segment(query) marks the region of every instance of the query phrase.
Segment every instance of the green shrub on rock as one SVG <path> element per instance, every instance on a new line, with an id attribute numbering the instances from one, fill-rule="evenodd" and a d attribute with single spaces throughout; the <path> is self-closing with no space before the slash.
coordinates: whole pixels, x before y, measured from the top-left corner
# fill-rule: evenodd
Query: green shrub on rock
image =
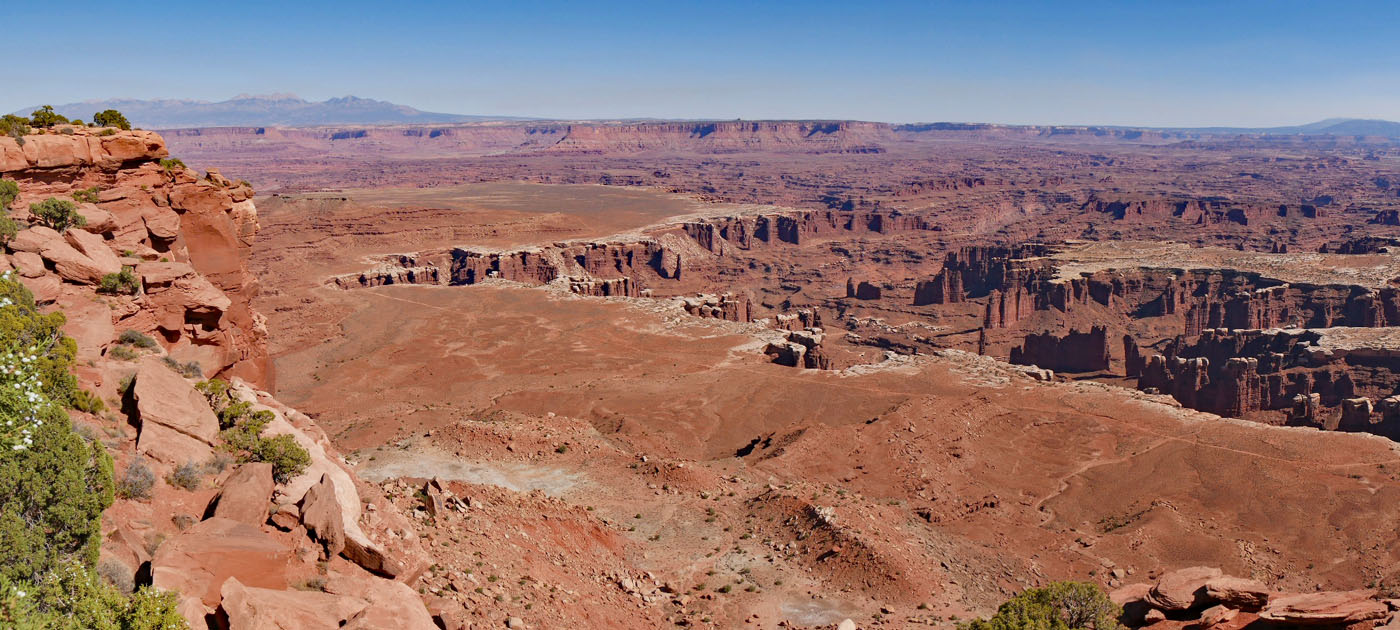
<path id="1" fill-rule="evenodd" d="M 18 197 L 19 191 L 18 185 L 15 181 L 0 179 L 0 212 L 8 210 L 11 203 Z"/>
<path id="2" fill-rule="evenodd" d="M 272 463 L 274 479 L 280 483 L 285 483 L 300 474 L 310 463 L 309 453 L 297 443 L 291 434 L 281 434 L 270 438 L 259 438 L 252 450 L 251 461 Z"/>
<path id="3" fill-rule="evenodd" d="M 1055 582 L 1041 588 L 1028 589 L 1002 604 L 995 615 L 986 619 L 977 619 L 958 625 L 959 630 L 1116 630 L 1122 627 L 1118 620 L 1122 612 L 1097 585 L 1087 582 Z"/>
<path id="4" fill-rule="evenodd" d="M 134 295 L 140 291 L 141 285 L 140 280 L 135 274 L 132 267 L 127 266 L 117 273 L 106 274 L 99 281 L 98 290 L 103 293 L 127 295 Z"/>
<path id="5" fill-rule="evenodd" d="M 125 130 L 130 130 L 131 126 L 129 122 L 123 114 L 117 110 L 113 109 L 109 109 L 94 114 L 93 119 L 94 123 L 102 127 L 113 127 Z"/>
<path id="6" fill-rule="evenodd" d="M 45 105 L 31 113 L 30 122 L 34 127 L 45 128 L 49 128 L 61 124 L 65 124 L 69 122 L 67 118 L 57 113 L 51 105 Z"/>
<path id="7" fill-rule="evenodd" d="M 12 115 L 0 116 L 0 135 L 5 135 L 15 139 L 20 146 L 25 146 L 24 136 L 32 133 L 31 122 L 28 118 Z"/>
<path id="8" fill-rule="evenodd" d="M 72 201 L 51 198 L 30 205 L 30 213 L 42 224 L 60 232 L 65 231 L 71 227 L 80 227 L 86 224 L 85 218 L 77 212 L 76 206 Z"/>

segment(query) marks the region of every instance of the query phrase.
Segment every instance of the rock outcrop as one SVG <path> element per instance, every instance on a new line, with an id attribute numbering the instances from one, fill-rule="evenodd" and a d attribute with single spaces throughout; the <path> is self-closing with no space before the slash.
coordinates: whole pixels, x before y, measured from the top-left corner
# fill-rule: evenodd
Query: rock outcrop
<path id="1" fill-rule="evenodd" d="M 1324 329 L 1320 330 L 1209 330 L 1193 340 L 1181 336 L 1167 345 L 1164 353 L 1148 356 L 1138 380 L 1138 388 L 1170 394 L 1187 407 L 1233 417 L 1260 411 L 1273 411 L 1287 416 L 1289 423 L 1335 430 L 1369 432 L 1400 440 L 1400 419 L 1389 402 L 1400 368 L 1400 358 L 1388 342 L 1366 343 L 1367 338 L 1387 338 L 1384 330 L 1360 329 Z"/>
<path id="2" fill-rule="evenodd" d="M 1282 627 L 1335 627 L 1391 617 L 1393 609 L 1372 590 L 1346 591 L 1323 591 L 1304 593 L 1283 593 L 1272 591 L 1257 581 L 1223 575 L 1219 568 L 1193 567 L 1166 573 L 1153 584 L 1133 584 L 1121 587 L 1110 593 L 1110 599 L 1124 608 L 1123 622 L 1130 627 L 1140 627 L 1168 619 L 1184 621 L 1195 620 L 1195 627 L 1206 628 L 1219 626 L 1245 614 L 1248 620 L 1258 619 Z"/>
<path id="3" fill-rule="evenodd" d="M 96 130 L 75 127 L 70 134 L 26 135 L 22 149 L 13 138 L 0 138 L 0 174 L 20 183 L 21 195 L 14 205 L 17 210 L 49 197 L 64 197 L 73 189 L 97 186 L 97 203 L 84 203 L 78 208 L 89 224 L 61 234 L 39 225 L 21 231 L 10 245 L 11 251 L 35 254 L 65 282 L 94 285 L 104 276 L 131 267 L 166 263 L 183 265 L 197 274 L 184 274 L 183 280 L 166 270 L 139 274 L 149 290 L 120 300 L 113 317 L 119 328 L 136 330 L 157 337 L 168 352 L 182 362 L 198 362 L 206 374 L 237 375 L 266 388 L 273 384 L 262 317 L 251 308 L 259 288 L 245 264 L 258 227 L 251 187 L 226 180 L 215 171 L 202 178 L 177 164 L 157 162 L 169 154 L 161 137 L 148 131 L 123 131 L 102 135 Z M 175 284 L 176 291 L 160 297 L 162 277 Z M 160 309 L 145 309 L 147 299 L 162 303 Z"/>
<path id="4" fill-rule="evenodd" d="M 1062 337 L 1049 332 L 1032 334 L 1025 337 L 1022 345 L 1012 349 L 1009 361 L 1014 364 L 1038 366 L 1060 372 L 1095 372 L 1109 369 L 1111 357 L 1106 327 L 1095 326 L 1088 332 L 1071 331 Z"/>

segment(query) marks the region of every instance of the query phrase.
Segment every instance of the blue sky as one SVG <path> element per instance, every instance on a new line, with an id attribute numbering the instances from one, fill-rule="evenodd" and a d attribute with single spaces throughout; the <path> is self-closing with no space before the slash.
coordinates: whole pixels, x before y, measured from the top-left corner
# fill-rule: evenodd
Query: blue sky
<path id="1" fill-rule="evenodd" d="M 316 100 L 350 94 L 452 113 L 552 117 L 847 118 L 901 122 L 923 121 L 1194 126 L 1296 124 L 1334 116 L 1400 119 L 1400 2 L 1187 1 L 1129 2 L 582 2 L 268 2 L 100 3 L 77 0 L 55 5 L 32 1 L 15 2 L 4 10 L 9 27 L 0 39 L 0 52 L 10 69 L 0 91 L 0 112 L 32 105 L 114 97 L 224 99 L 242 93 L 290 92 Z"/>

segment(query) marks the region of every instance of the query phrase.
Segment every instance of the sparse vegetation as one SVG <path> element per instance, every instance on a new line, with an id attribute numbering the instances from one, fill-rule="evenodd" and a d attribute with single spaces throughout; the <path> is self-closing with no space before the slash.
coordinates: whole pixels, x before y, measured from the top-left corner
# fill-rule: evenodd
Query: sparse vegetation
<path id="1" fill-rule="evenodd" d="M 141 287 L 140 279 L 136 276 L 132 267 L 126 266 L 119 272 L 104 275 L 99 281 L 98 290 L 103 293 L 123 295 L 134 295 L 140 291 Z"/>
<path id="2" fill-rule="evenodd" d="M 302 472 L 310 463 L 310 454 L 296 442 L 291 434 L 282 434 L 269 438 L 259 438 L 253 448 L 250 461 L 267 462 L 272 464 L 274 478 L 280 483 L 285 483 Z"/>
<path id="3" fill-rule="evenodd" d="M 126 346 L 120 345 L 110 347 L 107 351 L 106 355 L 119 360 L 128 361 L 134 361 L 140 358 L 141 354 Z"/>
<path id="4" fill-rule="evenodd" d="M 182 170 L 186 168 L 186 166 L 183 161 L 177 158 L 165 158 L 159 160 L 159 165 L 167 172 L 174 172 L 178 170 Z"/>
<path id="5" fill-rule="evenodd" d="M 29 122 L 32 126 L 40 128 L 50 128 L 60 124 L 66 124 L 69 122 L 67 118 L 57 113 L 51 105 L 44 105 L 32 112 L 30 118 Z"/>
<path id="6" fill-rule="evenodd" d="M 87 222 L 77 211 L 76 205 L 72 201 L 50 198 L 40 202 L 31 204 L 29 209 L 31 214 L 42 224 L 57 231 L 62 232 L 72 227 L 81 227 Z"/>
<path id="7" fill-rule="evenodd" d="M 72 407 L 76 410 L 95 415 L 101 413 L 106 410 L 106 404 L 98 395 L 86 390 L 77 390 L 74 394 L 71 403 Z"/>
<path id="8" fill-rule="evenodd" d="M 202 485 L 203 468 L 194 462 L 187 462 L 169 473 L 165 479 L 171 486 L 191 491 L 196 490 Z"/>
<path id="9" fill-rule="evenodd" d="M 24 136 L 30 134 L 32 130 L 31 124 L 28 118 L 12 115 L 5 115 L 0 118 L 0 134 L 6 135 L 15 139 L 21 147 L 25 144 Z"/>
<path id="10" fill-rule="evenodd" d="M 118 339 L 119 343 L 125 344 L 144 349 L 152 349 L 157 347 L 157 342 L 151 337 L 136 330 L 128 329 L 122 332 Z"/>
<path id="11" fill-rule="evenodd" d="M 1045 587 L 1028 589 L 1002 604 L 995 615 L 986 619 L 977 618 L 958 625 L 959 630 L 1115 630 L 1122 627 L 1117 620 L 1122 611 L 1097 585 L 1087 582 L 1054 582 Z"/>
<path id="12" fill-rule="evenodd" d="M 155 482 L 155 474 L 139 459 L 130 464 L 116 482 L 116 495 L 124 499 L 148 499 Z"/>
<path id="13" fill-rule="evenodd" d="M 201 378 L 203 375 L 203 370 L 200 364 L 196 361 L 190 361 L 182 363 L 168 356 L 162 358 L 163 363 L 168 367 L 187 378 Z"/>
<path id="14" fill-rule="evenodd" d="M 196 388 L 204 394 L 218 414 L 222 428 L 220 436 L 224 442 L 224 448 L 236 454 L 240 461 L 268 462 L 272 464 L 274 477 L 279 483 L 284 483 L 302 472 L 310 463 L 310 455 L 291 435 L 285 434 L 264 438 L 261 433 L 276 416 L 269 410 L 253 410 L 250 402 L 233 400 L 227 383 L 217 378 L 196 384 Z"/>
<path id="15" fill-rule="evenodd" d="M 0 179 L 0 211 L 7 211 L 19 194 L 19 189 L 18 185 L 15 181 L 11 180 Z"/>
<path id="16" fill-rule="evenodd" d="M 80 203 L 98 203 L 99 199 L 100 187 L 93 186 L 88 188 L 75 190 L 70 195 L 74 200 Z"/>

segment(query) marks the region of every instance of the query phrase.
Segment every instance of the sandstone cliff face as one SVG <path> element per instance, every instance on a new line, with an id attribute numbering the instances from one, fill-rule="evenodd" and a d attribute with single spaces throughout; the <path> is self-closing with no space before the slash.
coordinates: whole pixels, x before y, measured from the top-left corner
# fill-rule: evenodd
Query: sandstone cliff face
<path id="1" fill-rule="evenodd" d="M 827 211 L 798 211 L 789 213 L 707 219 L 683 224 L 683 231 L 711 253 L 723 254 L 727 246 L 745 250 L 777 243 L 799 245 L 809 240 L 825 237 L 844 237 L 861 233 L 884 234 L 916 230 L 938 230 L 937 226 L 924 217 L 896 212 L 847 212 L 831 210 Z"/>
<path id="2" fill-rule="evenodd" d="M 1252 224 L 1270 220 L 1299 219 L 1315 219 L 1325 215 L 1325 210 L 1315 205 L 1307 204 L 1288 205 L 1243 204 L 1217 199 L 1170 199 L 1158 198 L 1136 199 L 1107 199 L 1093 196 L 1085 204 L 1084 211 L 1111 215 L 1114 219 L 1123 221 L 1175 219 L 1193 225 L 1212 225 L 1231 223 L 1247 226 Z"/>
<path id="3" fill-rule="evenodd" d="M 1021 346 L 1012 349 L 1009 361 L 1014 364 L 1033 365 L 1059 372 L 1095 372 L 1109 369 L 1110 353 L 1107 329 L 1102 326 L 1095 326 L 1087 334 L 1072 330 L 1062 337 L 1049 332 L 1028 335 Z"/>
<path id="4" fill-rule="evenodd" d="M 1073 278 L 1057 278 L 1054 262 L 1043 257 L 1049 250 L 1039 246 L 1016 248 L 969 246 L 949 253 L 942 269 L 933 279 L 917 284 L 914 305 L 954 303 L 987 297 L 986 328 L 1008 328 L 1034 311 L 1056 310 L 1065 313 L 1092 303 L 1128 314 L 1134 318 L 1181 316 L 1184 334 L 1195 335 L 1213 328 L 1245 329 L 1290 326 L 1317 328 L 1340 326 L 1383 327 L 1400 321 L 1400 290 L 1349 285 L 1287 284 L 1252 273 L 1234 270 L 1186 270 L 1142 267 L 1086 273 Z"/>
<path id="5" fill-rule="evenodd" d="M 1317 331 L 1309 330 L 1208 330 L 1192 341 L 1182 336 L 1168 345 L 1164 353 L 1149 355 L 1141 369 L 1139 387 L 1169 394 L 1188 407 L 1236 418 L 1257 411 L 1280 411 L 1278 421 L 1333 430 L 1364 431 L 1400 440 L 1400 416 L 1395 416 L 1395 384 L 1400 377 L 1400 353 L 1385 343 L 1376 347 L 1334 348 L 1325 343 L 1327 335 L 1345 334 L 1341 329 Z"/>
<path id="6" fill-rule="evenodd" d="M 258 226 L 251 187 L 226 180 L 215 172 L 202 179 L 184 168 L 166 168 L 157 162 L 168 155 L 163 140 L 155 133 L 136 131 L 104 135 L 82 128 L 70 135 L 56 134 L 25 136 L 22 149 L 13 138 L 0 138 L 0 154 L 11 156 L 0 160 L 0 175 L 20 182 L 21 198 L 13 205 L 22 219 L 29 204 L 50 197 L 66 198 L 75 190 L 97 186 L 97 203 L 80 205 L 80 212 L 89 218 L 87 229 L 74 235 L 90 233 L 101 238 L 88 242 L 87 258 L 109 258 L 136 269 L 149 290 L 116 302 L 113 325 L 154 335 L 176 360 L 198 363 L 205 374 L 238 376 L 264 387 L 273 387 L 272 367 L 265 348 L 266 332 L 262 317 L 250 307 L 259 287 L 245 265 Z M 39 232 L 17 239 L 17 248 L 39 254 L 47 266 L 71 266 L 82 261 L 38 241 Z M 40 298 L 56 296 L 56 292 L 39 290 Z"/>

